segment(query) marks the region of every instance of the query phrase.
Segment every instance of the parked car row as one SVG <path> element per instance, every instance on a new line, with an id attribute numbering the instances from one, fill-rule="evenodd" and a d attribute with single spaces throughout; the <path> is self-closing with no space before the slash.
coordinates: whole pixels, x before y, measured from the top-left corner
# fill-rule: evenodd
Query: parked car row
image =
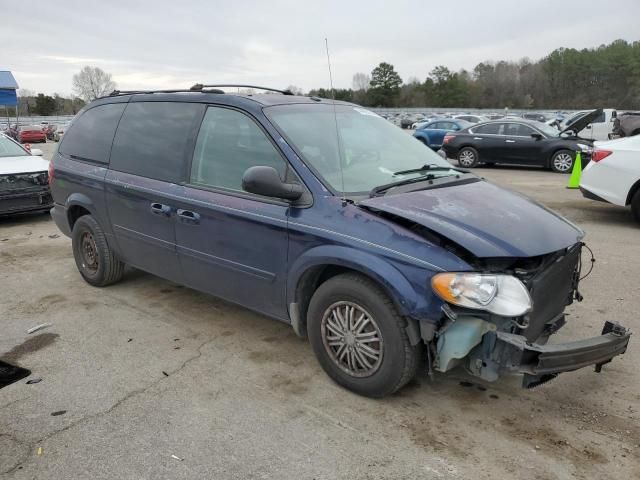
<path id="1" fill-rule="evenodd" d="M 54 124 L 44 121 L 37 125 L 29 124 L 11 124 L 2 131 L 5 135 L 21 143 L 43 143 L 48 140 L 59 141 L 67 127 L 67 124 Z"/>
<path id="2" fill-rule="evenodd" d="M 589 162 L 593 146 L 593 141 L 575 136 L 571 128 L 579 129 L 601 113 L 597 110 L 589 115 L 585 115 L 571 127 L 561 131 L 539 122 L 526 120 L 497 120 L 476 124 L 456 132 L 451 132 L 444 136 L 442 148 L 447 157 L 456 159 L 460 166 L 471 169 L 481 163 L 492 164 L 520 164 L 541 166 L 560 173 L 568 173 L 572 170 L 576 152 L 581 151 L 583 165 Z"/>

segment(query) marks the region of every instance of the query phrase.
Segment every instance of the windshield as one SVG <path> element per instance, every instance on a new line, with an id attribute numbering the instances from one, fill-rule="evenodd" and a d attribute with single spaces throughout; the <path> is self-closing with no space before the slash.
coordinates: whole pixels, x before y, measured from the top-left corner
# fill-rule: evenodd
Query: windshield
<path id="1" fill-rule="evenodd" d="M 556 128 L 543 123 L 542 123 L 535 125 L 535 128 L 539 130 L 545 134 L 546 136 L 553 137 L 557 137 L 560 135 L 560 131 Z"/>
<path id="2" fill-rule="evenodd" d="M 265 113 L 303 158 L 325 181 L 336 193 L 355 194 L 369 193 L 374 187 L 402 180 L 414 178 L 427 174 L 437 176 L 460 174 L 449 163 L 409 134 L 374 113 L 363 108 L 347 105 L 336 105 L 334 118 L 334 106 L 325 104 L 298 104 L 276 106 L 265 108 Z M 418 169 L 426 165 L 432 165 L 446 168 L 399 174 L 394 172 Z M 342 174 L 340 167 L 342 161 Z"/>
<path id="3" fill-rule="evenodd" d="M 24 150 L 24 149 L 15 143 L 4 136 L 0 135 L 0 157 L 26 156 L 30 155 Z"/>

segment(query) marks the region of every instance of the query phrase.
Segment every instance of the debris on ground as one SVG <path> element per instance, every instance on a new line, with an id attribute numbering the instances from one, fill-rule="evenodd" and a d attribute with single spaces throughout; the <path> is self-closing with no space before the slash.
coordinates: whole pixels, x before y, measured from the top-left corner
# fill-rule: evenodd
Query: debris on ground
<path id="1" fill-rule="evenodd" d="M 40 383 L 43 380 L 40 378 L 35 378 L 27 381 L 26 384 L 30 384 L 28 385 Z"/>
<path id="2" fill-rule="evenodd" d="M 66 414 L 68 412 L 65 410 L 58 410 L 60 411 L 55 411 L 51 413 L 51 416 L 58 416 Z"/>
<path id="3" fill-rule="evenodd" d="M 172 454 L 171 457 L 171 458 L 175 459 L 179 461 L 183 461 L 184 459 Z"/>
<path id="4" fill-rule="evenodd" d="M 52 325 L 49 323 L 44 323 L 39 325 L 38 325 L 27 330 L 27 334 L 31 334 L 48 327 Z"/>
<path id="5" fill-rule="evenodd" d="M 58 238 L 61 236 L 58 234 L 52 234 L 47 236 L 52 239 Z"/>

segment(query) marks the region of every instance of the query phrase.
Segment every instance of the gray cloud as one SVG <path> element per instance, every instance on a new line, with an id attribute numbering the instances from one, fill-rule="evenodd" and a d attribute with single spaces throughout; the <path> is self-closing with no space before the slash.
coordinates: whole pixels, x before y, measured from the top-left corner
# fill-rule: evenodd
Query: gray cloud
<path id="1" fill-rule="evenodd" d="M 392 62 L 404 80 L 414 76 L 423 80 L 435 65 L 444 64 L 452 68 L 473 68 L 480 60 L 539 58 L 560 46 L 576 48 L 594 47 L 618 38 L 637 41 L 637 20 L 640 16 L 640 3 L 636 0 L 619 0 L 613 9 L 596 0 L 531 2 L 458 0 L 454 2 L 384 1 L 348 1 L 336 2 L 272 1 L 202 2 L 157 0 L 153 2 L 101 1 L 65 1 L 43 11 L 41 1 L 20 0 L 4 10 L 0 35 L 2 50 L 0 69 L 13 70 L 21 87 L 47 93 L 71 91 L 71 76 L 86 64 L 99 66 L 113 75 L 120 88 L 155 88 L 189 86 L 196 82 L 216 82 L 251 83 L 282 87 L 292 84 L 308 89 L 328 85 L 324 40 L 328 36 L 336 87 L 349 87 L 354 72 L 369 72 L 381 61 Z"/>

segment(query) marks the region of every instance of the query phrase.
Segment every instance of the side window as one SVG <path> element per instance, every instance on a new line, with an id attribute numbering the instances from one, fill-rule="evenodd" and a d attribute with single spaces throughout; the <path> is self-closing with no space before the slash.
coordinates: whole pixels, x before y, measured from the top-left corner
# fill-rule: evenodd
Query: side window
<path id="1" fill-rule="evenodd" d="M 128 104 L 120 122 L 114 141 L 111 157 L 110 169 L 164 181 L 176 183 L 184 179 L 185 166 L 188 159 L 187 147 L 193 132 L 204 108 L 204 104 L 169 102 L 134 102 Z"/>
<path id="2" fill-rule="evenodd" d="M 494 123 L 490 123 L 488 124 L 480 125 L 476 127 L 474 127 L 473 132 L 475 134 L 490 134 L 494 135 L 498 134 L 498 127 L 502 124 Z"/>
<path id="3" fill-rule="evenodd" d="M 592 123 L 604 123 L 605 121 L 605 115 L 604 110 L 600 115 L 593 120 Z"/>
<path id="4" fill-rule="evenodd" d="M 74 120 L 71 126 L 64 136 L 58 151 L 63 155 L 74 156 L 81 159 L 104 164 L 109 163 L 109 155 L 117 126 L 127 103 L 115 103 L 96 106 L 86 111 L 79 117 Z"/>
<path id="5" fill-rule="evenodd" d="M 226 108 L 216 107 L 209 107 L 206 113 L 199 132 L 194 153 L 191 171 L 191 183 L 234 190 L 242 192 L 242 176 L 247 169 L 253 166 L 270 166 L 276 169 L 283 180 L 287 170 L 287 164 L 266 135 L 250 117 L 238 111 Z"/>
<path id="6" fill-rule="evenodd" d="M 430 129 L 440 129 L 442 124 L 442 122 L 436 122 L 429 125 L 425 128 Z"/>
<path id="7" fill-rule="evenodd" d="M 518 125 L 517 135 L 525 137 L 530 137 L 532 134 L 537 133 L 534 129 L 527 125 L 521 124 Z"/>

